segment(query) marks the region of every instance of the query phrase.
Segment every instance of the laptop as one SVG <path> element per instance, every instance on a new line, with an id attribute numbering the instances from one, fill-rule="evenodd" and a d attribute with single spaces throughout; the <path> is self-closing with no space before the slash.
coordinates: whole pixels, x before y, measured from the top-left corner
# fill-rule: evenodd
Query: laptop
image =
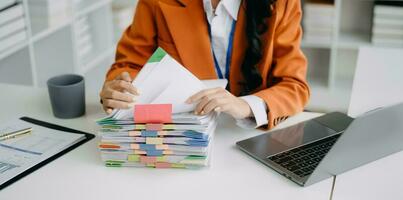
<path id="1" fill-rule="evenodd" d="M 403 150 L 403 103 L 375 110 L 364 114 L 354 119 L 342 113 L 336 112 L 331 113 L 282 129 L 273 131 L 254 137 L 236 143 L 239 148 L 251 156 L 297 184 L 303 186 L 308 186 L 331 177 L 376 160 L 399 151 Z"/>

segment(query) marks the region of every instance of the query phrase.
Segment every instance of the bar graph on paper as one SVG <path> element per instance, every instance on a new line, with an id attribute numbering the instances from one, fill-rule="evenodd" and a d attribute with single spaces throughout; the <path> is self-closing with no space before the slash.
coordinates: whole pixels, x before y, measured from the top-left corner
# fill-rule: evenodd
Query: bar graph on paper
<path id="1" fill-rule="evenodd" d="M 0 161 L 0 174 L 1 174 L 9 170 L 19 167 L 19 166 L 8 163 L 5 163 Z"/>
<path id="2" fill-rule="evenodd" d="M 64 140 L 38 135 L 33 134 L 28 137 L 23 138 L 11 141 L 1 142 L 0 145 L 0 174 L 4 173 L 10 170 L 23 166 L 32 162 L 46 152 L 58 145 L 64 142 Z"/>

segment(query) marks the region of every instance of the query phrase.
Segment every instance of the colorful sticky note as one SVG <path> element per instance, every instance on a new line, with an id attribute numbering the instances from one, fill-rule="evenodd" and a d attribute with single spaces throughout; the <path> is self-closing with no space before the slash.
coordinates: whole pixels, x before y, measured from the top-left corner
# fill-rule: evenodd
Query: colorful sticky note
<path id="1" fill-rule="evenodd" d="M 157 162 L 156 164 L 155 162 L 155 167 L 158 168 L 171 168 L 171 164 L 166 162 Z"/>
<path id="2" fill-rule="evenodd" d="M 139 131 L 130 131 L 129 130 L 128 135 L 132 137 L 137 136 L 141 136 L 141 132 Z"/>
<path id="3" fill-rule="evenodd" d="M 164 156 L 160 156 L 158 157 L 157 158 L 157 162 L 165 162 L 166 161 L 166 157 Z"/>
<path id="4" fill-rule="evenodd" d="M 146 155 L 147 152 L 142 150 L 136 150 L 135 149 L 134 154 L 145 155 Z"/>
<path id="5" fill-rule="evenodd" d="M 140 162 L 144 164 L 154 163 L 158 160 L 157 159 L 156 157 L 148 156 L 140 156 Z"/>
<path id="6" fill-rule="evenodd" d="M 158 145 L 163 144 L 163 138 L 157 138 L 151 137 L 147 137 L 146 140 L 146 144 L 154 144 Z"/>
<path id="7" fill-rule="evenodd" d="M 146 124 L 146 130 L 149 131 L 159 131 L 163 129 L 163 124 L 159 124 L 150 123 Z"/>
<path id="8" fill-rule="evenodd" d="M 128 158 L 127 158 L 129 162 L 139 162 L 140 160 L 140 156 L 138 155 L 128 155 Z"/>
<path id="9" fill-rule="evenodd" d="M 156 145 L 152 144 L 139 144 L 140 149 L 145 151 L 156 150 Z"/>
<path id="10" fill-rule="evenodd" d="M 141 136 L 144 137 L 157 137 L 158 135 L 158 131 L 156 130 L 149 130 L 147 126 L 146 128 L 148 130 L 145 130 L 141 131 Z"/>
<path id="11" fill-rule="evenodd" d="M 100 145 L 99 143 L 99 148 L 108 149 L 119 149 L 120 147 L 120 146 L 115 144 L 101 143 Z"/>
<path id="12" fill-rule="evenodd" d="M 164 150 L 169 149 L 169 146 L 167 145 L 161 144 L 163 145 L 157 145 L 154 147 L 158 150 Z"/>
<path id="13" fill-rule="evenodd" d="M 173 151 L 169 150 L 164 150 L 163 153 L 165 155 L 172 155 L 173 153 Z"/>
<path id="14" fill-rule="evenodd" d="M 177 163 L 172 163 L 171 166 L 173 168 L 186 168 L 186 165 Z"/>
<path id="15" fill-rule="evenodd" d="M 138 104 L 140 105 L 135 105 L 134 110 L 134 122 L 137 123 L 171 123 L 172 121 L 172 104 Z"/>
<path id="16" fill-rule="evenodd" d="M 161 150 L 147 150 L 147 156 L 162 156 L 163 155 L 163 151 Z"/>

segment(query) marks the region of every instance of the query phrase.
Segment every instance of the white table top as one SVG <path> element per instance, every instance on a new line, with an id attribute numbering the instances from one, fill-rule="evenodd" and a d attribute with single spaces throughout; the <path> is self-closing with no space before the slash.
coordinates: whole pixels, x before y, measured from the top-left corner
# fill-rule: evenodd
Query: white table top
<path id="1" fill-rule="evenodd" d="M 135 168 L 106 168 L 101 161 L 96 145 L 98 140 L 97 138 L 85 144 L 18 181 L 0 192 L 0 199 L 24 200 L 28 198 L 41 200 L 46 199 L 95 199 L 99 200 L 116 198 L 123 199 L 186 199 L 190 197 L 194 199 L 260 199 L 267 198 L 279 200 L 284 199 L 307 199 L 311 200 L 320 199 L 329 199 L 332 186 L 333 179 L 328 179 L 308 187 L 304 188 L 297 185 L 245 154 L 235 147 L 235 142 L 244 139 L 260 134 L 263 131 L 253 130 L 243 130 L 237 127 L 232 119 L 224 116 L 220 119 L 214 140 L 211 167 L 199 170 Z M 26 87 L 0 84 L 0 92 L 2 96 L 0 100 L 0 121 L 16 118 L 26 115 L 38 119 L 89 132 L 95 132 L 95 119 L 103 115 L 96 95 L 87 94 L 87 113 L 85 117 L 69 120 L 55 119 L 52 114 L 48 97 L 46 90 Z M 304 120 L 310 119 L 319 115 L 314 113 L 302 113 L 281 124 L 279 128 Z"/>
<path id="2" fill-rule="evenodd" d="M 399 152 L 352 170 L 337 176 L 335 182 L 336 182 L 333 194 L 333 200 L 355 200 L 359 199 L 372 200 L 386 199 L 391 200 L 403 200 L 403 186 L 402 182 L 403 176 L 403 152 Z"/>

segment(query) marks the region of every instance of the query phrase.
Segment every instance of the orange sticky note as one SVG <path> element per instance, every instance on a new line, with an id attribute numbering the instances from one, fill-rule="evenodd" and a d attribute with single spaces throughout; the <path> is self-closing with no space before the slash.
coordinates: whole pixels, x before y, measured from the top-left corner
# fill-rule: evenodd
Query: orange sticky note
<path id="1" fill-rule="evenodd" d="M 139 131 L 130 131 L 129 130 L 128 135 L 132 137 L 139 136 L 141 135 L 141 132 Z"/>
<path id="2" fill-rule="evenodd" d="M 100 144 L 99 145 L 100 148 L 109 149 L 118 149 L 121 147 L 119 145 L 104 143 L 103 145 L 102 143 Z"/>
<path id="3" fill-rule="evenodd" d="M 172 121 L 172 104 L 138 104 L 140 105 L 135 105 L 134 110 L 134 122 L 137 123 L 171 123 Z"/>
<path id="4" fill-rule="evenodd" d="M 157 138 L 151 137 L 147 137 L 146 140 L 146 144 L 154 144 L 159 145 L 163 144 L 163 138 Z"/>
<path id="5" fill-rule="evenodd" d="M 140 149 L 139 146 L 139 144 L 130 144 L 130 149 L 132 149 L 136 150 Z"/>

